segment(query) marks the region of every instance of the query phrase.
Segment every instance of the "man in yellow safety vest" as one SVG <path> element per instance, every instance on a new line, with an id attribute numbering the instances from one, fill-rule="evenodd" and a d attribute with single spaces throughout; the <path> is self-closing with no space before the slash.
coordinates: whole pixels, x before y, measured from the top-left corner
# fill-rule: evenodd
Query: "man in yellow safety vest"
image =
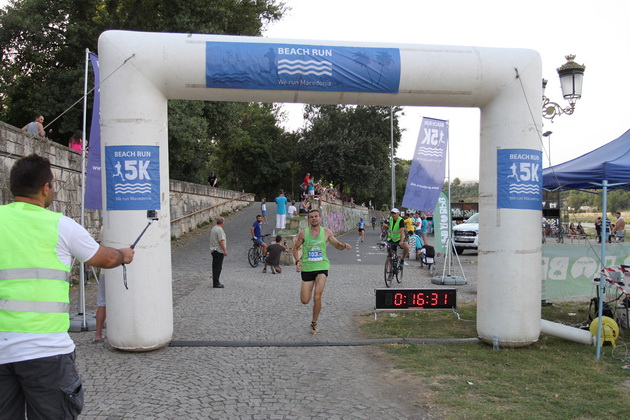
<path id="1" fill-rule="evenodd" d="M 75 365 L 75 345 L 69 335 L 69 276 L 73 257 L 94 267 L 111 268 L 133 262 L 134 250 L 130 248 L 116 249 L 99 245 L 82 226 L 66 216 L 45 209 L 53 202 L 54 179 L 50 161 L 33 153 L 17 161 L 10 172 L 10 189 L 15 202 L 0 207 L 0 418 L 23 419 L 25 411 L 29 419 L 76 419 L 83 408 L 83 393 L 82 382 Z"/>

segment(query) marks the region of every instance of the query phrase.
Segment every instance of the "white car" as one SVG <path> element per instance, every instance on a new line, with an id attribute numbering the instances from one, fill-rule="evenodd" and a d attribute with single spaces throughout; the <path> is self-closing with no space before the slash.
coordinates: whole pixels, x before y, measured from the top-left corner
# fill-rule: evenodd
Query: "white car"
<path id="1" fill-rule="evenodd" d="M 455 226 L 452 229 L 453 241 L 457 254 L 462 254 L 467 249 L 478 250 L 478 238 L 479 228 L 478 217 L 479 213 L 475 213 L 463 223 Z"/>

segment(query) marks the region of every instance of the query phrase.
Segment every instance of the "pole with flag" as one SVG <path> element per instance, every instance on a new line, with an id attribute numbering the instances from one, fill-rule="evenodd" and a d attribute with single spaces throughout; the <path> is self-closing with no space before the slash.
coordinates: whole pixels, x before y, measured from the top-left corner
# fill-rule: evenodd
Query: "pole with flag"
<path id="1" fill-rule="evenodd" d="M 99 109 L 98 90 L 95 90 L 92 122 L 90 131 L 91 147 L 88 148 L 86 139 L 88 82 L 89 62 L 93 63 L 95 84 L 98 83 L 98 63 L 94 64 L 94 60 L 98 58 L 86 48 L 85 53 L 84 87 L 83 104 L 82 137 L 81 180 L 81 209 L 80 222 L 82 226 L 85 226 L 85 209 L 100 209 L 100 138 L 99 118 L 95 119 L 94 115 L 99 115 Z M 85 292 L 85 266 L 84 262 L 80 262 L 79 277 L 79 283 L 78 310 L 77 317 L 71 317 L 71 323 L 70 330 L 74 332 L 90 330 L 94 323 L 92 319 L 89 324 L 86 315 Z M 87 161 L 87 167 L 92 168 L 92 172 L 98 172 L 98 183 L 96 187 L 94 180 L 85 175 L 90 172 L 86 167 Z M 96 193 L 98 201 L 98 206 L 95 206 L 94 201 Z M 98 153 L 91 152 L 87 154 L 88 149 L 98 150 Z M 91 200 L 86 202 L 86 191 L 88 192 L 87 197 Z M 98 158 L 98 164 L 93 163 Z M 93 169 L 98 166 L 98 171 Z M 94 135 L 95 131 L 99 135 Z"/>

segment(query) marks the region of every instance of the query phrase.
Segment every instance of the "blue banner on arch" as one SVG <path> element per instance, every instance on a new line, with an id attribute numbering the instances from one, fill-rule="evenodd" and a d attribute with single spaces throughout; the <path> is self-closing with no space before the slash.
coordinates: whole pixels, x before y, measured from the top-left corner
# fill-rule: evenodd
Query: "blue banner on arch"
<path id="1" fill-rule="evenodd" d="M 265 43 L 256 44 L 246 43 L 206 42 L 206 88 L 213 88 L 275 90 L 288 90 L 377 93 L 398 93 L 401 69 L 399 48 L 351 47 Z"/>
<path id="2" fill-rule="evenodd" d="M 497 154 L 497 208 L 523 209 L 536 210 L 540 211 L 542 208 L 542 152 L 530 149 L 498 149 Z"/>
<path id="3" fill-rule="evenodd" d="M 160 210 L 160 185 L 159 146 L 133 145 L 122 145 L 120 146 L 105 146 L 105 153 L 107 210 Z"/>

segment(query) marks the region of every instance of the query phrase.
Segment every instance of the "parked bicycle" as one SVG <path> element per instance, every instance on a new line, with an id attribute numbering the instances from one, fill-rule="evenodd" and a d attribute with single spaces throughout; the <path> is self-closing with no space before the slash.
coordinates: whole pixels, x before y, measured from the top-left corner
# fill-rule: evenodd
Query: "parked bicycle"
<path id="1" fill-rule="evenodd" d="M 252 239 L 253 245 L 248 251 L 248 260 L 250 265 L 255 268 L 262 262 L 264 261 L 263 251 L 263 247 L 261 245 L 257 244 L 255 239 Z M 272 236 L 269 234 L 262 235 L 262 240 L 264 241 L 266 237 Z"/>
<path id="2" fill-rule="evenodd" d="M 386 246 L 388 253 L 384 269 L 384 279 L 387 288 L 391 287 L 394 277 L 398 283 L 402 283 L 404 267 L 400 264 L 401 260 L 397 253 L 397 246 L 392 247 L 388 242 Z"/>
<path id="3" fill-rule="evenodd" d="M 555 238 L 557 243 L 564 243 L 564 238 L 565 234 L 564 230 L 562 226 L 555 225 L 551 226 L 550 225 L 543 227 L 542 243 L 546 243 L 546 237 Z"/>

